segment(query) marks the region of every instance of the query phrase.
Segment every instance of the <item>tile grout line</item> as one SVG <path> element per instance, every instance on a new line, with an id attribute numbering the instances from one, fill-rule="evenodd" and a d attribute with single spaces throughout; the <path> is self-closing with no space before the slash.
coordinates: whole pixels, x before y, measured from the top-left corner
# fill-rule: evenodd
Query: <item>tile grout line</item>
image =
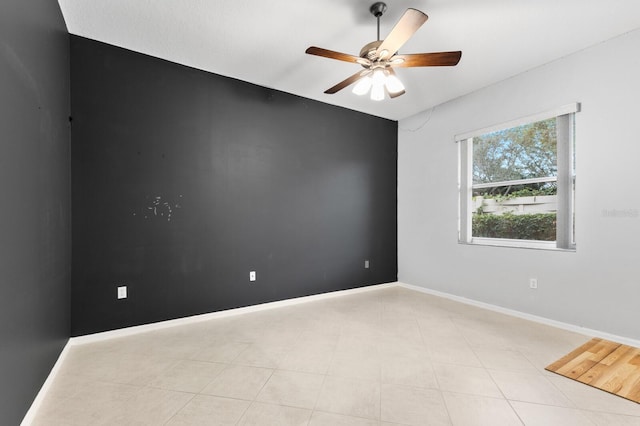
<path id="1" fill-rule="evenodd" d="M 495 396 L 484 396 L 474 393 L 464 393 L 445 391 L 441 389 L 442 385 L 437 375 L 433 369 L 433 363 L 427 351 L 426 338 L 429 334 L 429 322 L 424 322 L 424 327 L 420 327 L 421 319 L 419 307 L 423 306 L 427 308 L 430 306 L 427 301 L 423 302 L 419 302 L 415 297 L 404 297 L 406 296 L 404 292 L 409 290 L 392 288 L 394 289 L 382 289 L 377 293 L 372 294 L 373 297 L 359 297 L 351 301 L 356 304 L 345 304 L 339 303 L 337 309 L 333 310 L 331 309 L 314 311 L 312 305 L 304 310 L 310 311 L 311 317 L 308 322 L 305 322 L 306 326 L 298 326 L 298 328 L 292 327 L 289 323 L 284 321 L 284 318 L 281 323 L 279 317 L 267 315 L 267 318 L 275 321 L 275 325 L 281 324 L 285 329 L 279 330 L 281 329 L 272 330 L 277 334 L 265 336 L 268 341 L 274 340 L 276 346 L 280 341 L 285 342 L 289 353 L 296 348 L 296 344 L 302 343 L 306 343 L 306 340 L 303 340 L 304 333 L 312 330 L 325 330 L 338 331 L 337 336 L 333 333 L 330 333 L 332 345 L 332 349 L 327 351 L 327 356 L 323 358 L 328 358 L 328 363 L 323 374 L 318 374 L 313 372 L 309 372 L 301 370 L 289 370 L 281 367 L 283 364 L 283 358 L 281 358 L 276 367 L 267 369 L 271 370 L 266 379 L 254 395 L 251 400 L 206 394 L 201 393 L 203 390 L 217 379 L 222 372 L 225 371 L 233 366 L 239 366 L 264 369 L 266 367 L 260 367 L 233 363 L 244 353 L 252 347 L 251 345 L 255 345 L 260 335 L 260 330 L 253 330 L 250 334 L 243 331 L 244 324 L 249 324 L 244 321 L 237 323 L 234 321 L 225 325 L 230 331 L 226 333 L 226 327 L 220 330 L 221 335 L 232 337 L 232 331 L 234 330 L 247 338 L 250 336 L 255 336 L 253 340 L 247 340 L 250 344 L 238 351 L 228 352 L 233 355 L 230 363 L 226 362 L 223 363 L 215 361 L 198 360 L 200 359 L 192 360 L 191 358 L 194 354 L 187 354 L 184 350 L 176 351 L 175 348 L 176 340 L 180 345 L 180 342 L 186 342 L 195 341 L 199 335 L 198 333 L 205 333 L 209 327 L 207 327 L 202 330 L 200 328 L 196 329 L 194 335 L 185 341 L 181 338 L 187 336 L 180 336 L 182 332 L 169 334 L 173 340 L 169 342 L 162 334 L 158 335 L 158 339 L 152 339 L 151 343 L 156 346 L 149 347 L 147 351 L 142 353 L 138 352 L 146 347 L 144 345 L 134 344 L 137 340 L 122 341 L 126 344 L 121 346 L 119 350 L 114 350 L 114 346 L 103 346 L 98 342 L 98 346 L 80 350 L 78 353 L 74 353 L 74 357 L 70 357 L 64 362 L 78 361 L 81 368 L 80 370 L 76 370 L 77 367 L 73 368 L 74 371 L 90 373 L 94 370 L 87 369 L 92 366 L 98 366 L 100 365 L 95 363 L 105 359 L 104 356 L 100 356 L 100 354 L 118 354 L 123 356 L 122 360 L 123 360 L 124 373 L 126 373 L 130 370 L 135 375 L 123 375 L 122 372 L 118 373 L 119 370 L 114 370 L 107 365 L 108 368 L 104 369 L 95 370 L 94 373 L 100 373 L 101 380 L 97 380 L 87 379 L 88 376 L 81 376 L 73 375 L 68 377 L 76 377 L 81 381 L 77 382 L 75 379 L 71 381 L 66 380 L 64 382 L 62 395 L 67 395 L 73 388 L 77 384 L 86 381 L 90 381 L 89 386 L 80 388 L 75 392 L 79 395 L 83 393 L 83 389 L 91 391 L 91 383 L 98 382 L 105 383 L 111 385 L 121 385 L 129 387 L 136 390 L 136 392 L 145 390 L 146 389 L 154 389 L 165 390 L 173 392 L 186 393 L 191 394 L 191 397 L 166 420 L 164 424 L 168 423 L 183 411 L 187 406 L 193 402 L 195 397 L 200 395 L 226 399 L 230 399 L 242 401 L 247 403 L 236 422 L 237 423 L 246 418 L 248 412 L 252 406 L 256 406 L 256 404 L 261 403 L 258 399 L 270 382 L 275 376 L 277 371 L 286 371 L 294 373 L 299 373 L 317 375 L 322 375 L 322 381 L 316 394 L 313 406 L 309 411 L 310 413 L 307 420 L 307 424 L 311 422 L 315 413 L 325 413 L 338 416 L 347 416 L 360 418 L 375 422 L 377 420 L 367 417 L 362 417 L 339 412 L 329 412 L 318 410 L 319 404 L 321 400 L 322 393 L 326 386 L 329 379 L 331 368 L 336 358 L 338 346 L 342 338 L 343 339 L 351 340 L 349 338 L 357 337 L 359 332 L 362 336 L 361 340 L 355 339 L 352 345 L 347 344 L 343 349 L 356 348 L 360 345 L 364 345 L 362 348 L 370 347 L 366 344 L 377 336 L 381 337 L 389 335 L 389 338 L 395 334 L 401 339 L 406 339 L 409 344 L 411 340 L 416 343 L 420 343 L 420 346 L 414 345 L 409 347 L 412 352 L 416 350 L 411 347 L 419 348 L 420 348 L 422 356 L 427 358 L 433 375 L 437 391 L 440 396 L 442 406 L 446 411 L 449 421 L 453 421 L 451 408 L 456 406 L 448 404 L 444 396 L 450 394 L 471 395 L 476 397 L 489 398 L 499 400 L 506 400 L 508 403 L 510 408 L 521 422 L 523 421 L 519 413 L 514 409 L 514 404 L 521 402 L 526 404 L 530 404 L 543 407 L 551 407 L 566 410 L 575 410 L 587 416 L 586 412 L 602 413 L 621 416 L 623 415 L 631 417 L 635 419 L 640 419 L 640 410 L 636 416 L 622 413 L 629 412 L 635 412 L 626 409 L 626 406 L 620 406 L 621 408 L 617 409 L 618 406 L 614 404 L 610 404 L 605 406 L 597 405 L 598 406 L 606 407 L 606 410 L 594 410 L 587 408 L 580 408 L 571 396 L 572 395 L 576 397 L 578 401 L 582 401 L 582 393 L 573 393 L 573 388 L 568 388 L 560 387 L 561 383 L 555 380 L 551 380 L 547 375 L 540 371 L 536 363 L 532 362 L 524 352 L 520 352 L 527 346 L 520 343 L 519 350 L 509 350 L 507 351 L 519 354 L 529 363 L 535 368 L 531 371 L 517 371 L 506 370 L 507 372 L 518 373 L 516 377 L 521 377 L 525 378 L 529 376 L 543 377 L 545 378 L 544 382 L 550 382 L 553 388 L 566 398 L 568 404 L 572 404 L 568 407 L 564 406 L 558 406 L 548 403 L 541 404 L 536 402 L 526 401 L 524 397 L 522 401 L 507 399 L 505 394 L 497 383 L 495 378 L 491 373 L 494 371 L 499 372 L 503 371 L 501 368 L 491 369 L 487 367 L 487 362 L 483 361 L 478 354 L 486 347 L 482 344 L 483 340 L 477 340 L 478 345 L 473 345 L 470 343 L 470 339 L 474 341 L 474 335 L 469 333 L 477 329 L 478 333 L 487 332 L 487 337 L 495 337 L 491 328 L 486 328 L 482 327 L 478 328 L 474 327 L 472 323 L 468 322 L 466 318 L 473 320 L 474 319 L 482 318 L 482 321 L 492 325 L 500 325 L 498 322 L 494 321 L 494 317 L 489 315 L 480 317 L 474 314 L 473 312 L 468 316 L 461 312 L 455 317 L 460 320 L 452 323 L 456 332 L 460 333 L 466 345 L 471 349 L 471 353 L 478 359 L 480 366 L 474 368 L 481 368 L 489 375 L 494 386 L 498 389 L 499 393 L 503 397 Z M 151 375 L 160 377 L 161 376 L 169 378 L 170 370 L 181 362 L 191 362 L 189 361 L 211 364 L 219 364 L 224 365 L 211 379 L 208 384 L 203 387 L 198 393 L 175 390 L 168 388 L 157 387 L 149 385 L 156 379 L 150 381 L 146 380 L 138 380 L 137 378 L 143 377 L 141 374 L 136 374 L 135 366 L 139 366 L 137 359 L 138 358 L 147 356 L 149 354 L 154 354 L 151 360 L 158 358 L 159 362 L 155 365 L 140 371 L 142 373 L 148 370 Z M 370 348 L 376 350 L 380 356 L 379 364 L 376 366 L 377 374 L 377 381 L 380 391 L 378 400 L 379 404 L 377 413 L 378 415 L 377 423 L 379 424 L 383 421 L 382 416 L 383 399 L 383 384 L 384 380 L 383 373 L 385 364 L 382 359 L 381 355 L 387 346 L 387 342 L 393 345 L 395 341 L 402 342 L 399 340 L 392 339 L 384 340 L 380 339 Z M 443 318 L 452 318 L 454 310 L 446 305 L 433 305 L 433 312 L 423 318 L 433 317 L 434 321 L 433 325 L 435 331 L 440 324 L 441 313 Z M 542 350 L 537 356 L 543 359 L 542 355 L 548 352 L 552 352 L 562 346 L 556 342 L 562 334 L 558 334 L 557 338 L 549 339 L 545 339 L 541 343 L 548 346 L 548 350 Z M 257 358 L 258 351 L 250 356 L 251 360 L 247 359 L 248 362 L 255 362 L 268 360 L 272 360 L 272 352 L 268 350 L 265 358 Z M 522 340 L 512 333 L 508 333 L 503 336 L 510 340 L 504 340 L 505 344 L 512 344 L 516 345 Z M 318 339 L 324 341 L 322 338 L 330 336 L 322 333 L 316 332 L 309 335 L 309 342 L 314 342 Z M 317 327 L 317 320 L 321 323 L 327 321 L 335 315 L 337 312 L 337 314 L 335 323 L 331 323 L 329 328 Z M 411 380 L 402 382 L 398 382 L 398 386 L 426 389 L 426 387 L 407 383 L 415 383 Z M 95 408 L 95 414 L 91 415 L 104 415 L 106 419 L 110 418 L 107 411 L 99 411 L 99 408 Z M 295 323 L 302 320 L 302 317 L 298 317 L 300 313 L 296 309 L 294 317 L 289 319 Z M 140 401 L 150 400 L 151 395 L 156 395 L 163 396 L 154 392 L 151 392 L 142 396 L 144 397 Z M 285 407 L 302 408 L 300 407 L 296 407 L 282 403 L 269 403 L 269 404 L 281 407 Z M 206 354 L 205 349 L 210 346 L 209 343 L 192 353 L 203 353 Z M 389 386 L 394 385 L 396 376 L 393 374 L 389 376 Z M 195 366 L 194 369 L 188 369 L 188 371 L 215 371 L 215 369 L 210 370 L 202 366 L 203 370 L 199 370 Z M 165 355 L 168 353 L 177 354 L 182 352 L 182 355 L 169 357 L 166 359 L 161 355 Z M 399 359 L 403 359 L 401 354 L 398 350 L 394 350 L 387 353 L 400 356 Z M 499 367 L 503 366 L 501 359 L 503 358 L 496 358 L 493 362 L 497 362 L 495 365 Z M 130 383 L 119 381 L 123 378 L 130 378 L 134 383 Z M 170 349 L 169 343 L 170 344 L 174 345 L 174 349 L 167 352 L 163 352 L 163 348 Z M 537 337 L 537 332 L 536 328 L 531 330 L 533 338 Z M 515 365 L 513 366 L 520 367 L 519 359 L 514 359 Z M 367 372 L 374 373 L 375 375 L 375 371 L 366 366 Z M 490 351 L 485 354 L 485 358 L 492 356 Z M 310 365 L 307 361 L 311 360 L 303 359 L 305 366 Z M 444 311 L 440 312 L 436 307 L 438 306 L 442 307 Z M 412 329 L 416 325 L 418 333 L 416 334 Z M 449 365 L 461 365 L 454 363 L 443 363 Z M 405 316 L 402 309 L 405 309 L 408 315 Z M 216 342 L 211 340 L 211 345 L 215 346 Z M 290 310 L 286 310 L 285 314 L 291 314 Z M 258 322 L 251 321 L 251 324 L 260 324 Z M 358 379 L 353 378 L 353 380 L 362 381 L 365 379 Z M 85 416 L 81 415 L 77 418 L 80 420 Z M 297 364 L 291 364 L 291 366 L 300 365 L 304 365 L 299 363 Z M 178 401 L 185 397 L 176 397 Z M 604 399 L 601 400 L 595 399 L 599 401 L 608 402 Z M 240 413 L 239 409 L 233 412 L 236 413 Z M 507 356 L 506 361 L 512 361 Z M 371 306 L 373 301 L 375 302 L 375 306 Z M 144 377 L 151 377 L 145 373 Z M 116 398 L 111 401 L 117 403 Z M 100 348 L 100 351 L 96 351 L 95 348 Z M 129 352 L 130 349 L 136 349 L 132 352 Z M 164 368 L 165 360 L 168 363 Z M 524 328 L 521 330 L 529 330 L 529 328 Z M 116 361 L 120 362 L 116 356 L 115 362 Z M 410 331 L 410 333 L 404 333 L 404 331 Z M 129 339 L 135 339 L 135 337 L 129 337 Z M 114 378 L 119 380 L 115 381 L 112 381 Z M 486 360 L 491 360 L 491 358 L 486 358 Z M 69 366 L 73 367 L 73 362 Z M 514 382 L 514 386 L 519 384 Z M 544 386 L 539 389 L 544 390 Z M 506 406 L 503 411 L 507 411 Z M 371 411 L 367 411 L 368 416 Z M 441 419 L 445 419 L 444 414 Z M 118 364 L 117 369 L 121 368 Z M 403 369 L 403 374 L 407 374 L 406 373 Z M 446 326 L 444 332 L 448 329 Z M 376 331 L 381 334 L 375 334 Z M 283 343 L 279 346 L 285 346 Z M 457 359 L 457 357 L 453 357 L 452 359 Z M 318 365 L 315 362 L 313 366 Z M 338 378 L 343 376 L 334 376 Z M 145 383 L 141 385 L 136 383 Z M 375 399 L 369 400 L 375 402 Z M 580 404 L 583 406 L 586 404 L 582 403 Z M 93 363 L 89 362 L 94 359 Z M 127 399 L 131 400 L 132 396 Z M 159 399 L 154 401 L 160 402 Z M 461 331 L 465 329 L 465 333 Z M 323 361 L 320 365 L 324 365 Z M 358 366 L 354 363 L 354 367 Z M 157 370 L 157 374 L 153 372 Z M 452 402 L 456 402 L 453 398 Z M 502 343 L 502 340 L 497 341 Z M 70 371 L 65 368 L 65 371 Z M 126 391 L 127 396 L 129 391 Z M 354 310 L 353 313 L 349 311 Z M 89 358 L 85 359 L 87 355 Z M 540 399 L 547 401 L 547 399 Z M 285 338 L 287 340 L 281 340 Z M 412 368 L 410 371 L 414 371 Z M 115 406 L 117 409 L 118 405 Z M 446 306 L 446 311 L 444 308 Z M 93 355 L 98 354 L 98 356 Z"/>

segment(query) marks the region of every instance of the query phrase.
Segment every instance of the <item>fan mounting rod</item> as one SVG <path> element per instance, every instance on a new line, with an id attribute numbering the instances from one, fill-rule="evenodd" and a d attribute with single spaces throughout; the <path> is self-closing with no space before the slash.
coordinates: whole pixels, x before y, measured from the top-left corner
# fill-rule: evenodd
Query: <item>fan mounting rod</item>
<path id="1" fill-rule="evenodd" d="M 387 8 L 387 5 L 383 2 L 375 2 L 370 8 L 370 13 L 376 17 L 377 19 L 377 40 L 380 41 L 380 17 L 383 15 Z"/>

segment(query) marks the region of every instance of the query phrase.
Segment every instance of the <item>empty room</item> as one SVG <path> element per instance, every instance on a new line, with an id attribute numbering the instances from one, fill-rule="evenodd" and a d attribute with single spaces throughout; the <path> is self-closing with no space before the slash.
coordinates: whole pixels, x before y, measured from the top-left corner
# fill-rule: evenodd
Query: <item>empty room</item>
<path id="1" fill-rule="evenodd" d="M 640 201 L 635 198 L 640 142 L 635 128 L 640 90 L 640 4 L 635 0 L 603 2 L 568 0 L 442 0 L 225 2 L 134 0 L 4 0 L 0 6 L 0 339 L 0 425 L 485 425 L 640 426 Z"/>

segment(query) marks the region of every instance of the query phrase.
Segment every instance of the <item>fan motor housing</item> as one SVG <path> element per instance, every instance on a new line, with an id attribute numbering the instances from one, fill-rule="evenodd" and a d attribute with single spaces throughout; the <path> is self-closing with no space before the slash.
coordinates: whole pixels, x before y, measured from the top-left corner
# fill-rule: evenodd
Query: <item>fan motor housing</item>
<path id="1" fill-rule="evenodd" d="M 382 43 L 381 39 L 376 41 L 374 41 L 367 44 L 361 49 L 360 53 L 360 57 L 365 58 L 370 60 L 374 60 L 376 55 L 375 54 L 378 48 Z"/>

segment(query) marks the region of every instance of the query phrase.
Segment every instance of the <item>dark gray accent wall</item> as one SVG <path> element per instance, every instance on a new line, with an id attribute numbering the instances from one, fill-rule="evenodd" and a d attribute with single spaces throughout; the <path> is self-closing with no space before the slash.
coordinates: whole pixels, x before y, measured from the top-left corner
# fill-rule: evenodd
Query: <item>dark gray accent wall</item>
<path id="1" fill-rule="evenodd" d="M 396 219 L 397 155 L 397 123 L 171 63 L 72 35 L 72 117 L 73 231 L 72 336 L 290 298 L 393 281 L 397 279 Z M 116 287 L 128 285 L 129 298 L 117 301 Z M 249 283 L 249 271 L 257 271 L 257 282 Z M 370 260 L 371 269 L 364 269 L 365 259 Z"/>
<path id="2" fill-rule="evenodd" d="M 69 74 L 69 37 L 57 2 L 46 0 L 2 0 L 0 6 L 0 312 L 0 425 L 19 425 L 69 337 L 70 327 L 70 229 Z"/>

